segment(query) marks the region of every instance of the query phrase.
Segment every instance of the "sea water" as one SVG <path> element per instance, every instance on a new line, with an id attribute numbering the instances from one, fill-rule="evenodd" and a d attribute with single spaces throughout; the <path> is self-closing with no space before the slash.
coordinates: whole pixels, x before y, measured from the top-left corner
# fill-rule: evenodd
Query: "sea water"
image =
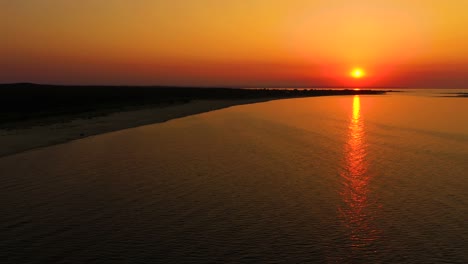
<path id="1" fill-rule="evenodd" d="M 2 263 L 334 263 L 468 263 L 468 99 L 446 91 L 411 91 L 380 96 L 339 96 L 281 100 L 235 107 L 147 126 L 110 133 L 6 157 L 0 159 L 0 257 Z"/>

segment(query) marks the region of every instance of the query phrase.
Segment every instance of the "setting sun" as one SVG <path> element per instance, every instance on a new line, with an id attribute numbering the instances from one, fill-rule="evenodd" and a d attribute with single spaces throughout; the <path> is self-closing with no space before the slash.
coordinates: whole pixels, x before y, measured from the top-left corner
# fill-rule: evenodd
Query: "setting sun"
<path id="1" fill-rule="evenodd" d="M 359 79 L 365 77 L 366 74 L 364 70 L 360 68 L 355 68 L 350 72 L 350 76 L 356 79 Z"/>

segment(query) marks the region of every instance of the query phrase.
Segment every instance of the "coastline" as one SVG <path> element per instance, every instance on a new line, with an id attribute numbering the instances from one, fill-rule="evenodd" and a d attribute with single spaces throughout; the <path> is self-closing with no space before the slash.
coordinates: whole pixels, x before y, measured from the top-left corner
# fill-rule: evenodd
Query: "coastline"
<path id="1" fill-rule="evenodd" d="M 142 109 L 116 112 L 91 118 L 84 118 L 72 119 L 65 122 L 60 122 L 44 124 L 33 122 L 26 122 L 15 128 L 5 129 L 0 129 L 0 158 L 39 148 L 60 144 L 96 135 L 147 125 L 160 123 L 179 118 L 227 108 L 232 106 L 257 103 L 287 98 L 258 98 L 256 99 L 209 100 L 194 100 L 187 103 L 176 104 L 164 106 L 146 107 Z"/>
<path id="2" fill-rule="evenodd" d="M 168 87 L 135 87 L 91 86 L 63 86 L 28 84 L 8 84 L 0 86 L 0 153 L 0 158 L 29 150 L 63 143 L 87 137 L 136 127 L 164 122 L 174 119 L 216 110 L 238 105 L 249 104 L 284 99 L 327 96 L 366 95 L 380 95 L 390 91 L 360 90 L 317 90 L 251 89 Z"/>

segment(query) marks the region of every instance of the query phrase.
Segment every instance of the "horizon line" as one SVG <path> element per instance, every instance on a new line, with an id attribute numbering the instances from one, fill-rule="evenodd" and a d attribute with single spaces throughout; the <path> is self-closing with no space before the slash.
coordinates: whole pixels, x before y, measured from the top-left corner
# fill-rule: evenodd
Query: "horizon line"
<path id="1" fill-rule="evenodd" d="M 173 88 L 212 88 L 235 89 L 468 89 L 468 88 L 451 88 L 429 87 L 420 87 L 398 86 L 334 86 L 330 85 L 316 86 L 303 86 L 295 85 L 286 87 L 284 86 L 261 86 L 263 87 L 245 85 L 247 86 L 235 86 L 213 85 L 163 85 L 159 84 L 147 85 L 118 84 L 59 84 L 45 83 L 23 82 L 13 82 L 11 83 L 0 83 L 0 86 L 16 86 L 20 85 L 43 86 L 82 87 L 145 87 L 152 88 L 150 87 L 158 88 L 156 87 Z"/>

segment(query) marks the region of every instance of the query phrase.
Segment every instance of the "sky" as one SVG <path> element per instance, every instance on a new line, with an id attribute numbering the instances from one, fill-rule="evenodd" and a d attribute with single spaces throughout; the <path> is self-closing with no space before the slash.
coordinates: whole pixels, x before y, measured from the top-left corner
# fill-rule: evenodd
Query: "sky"
<path id="1" fill-rule="evenodd" d="M 25 82 L 72 84 L 208 86 L 285 87 L 340 86 L 360 87 L 381 86 L 397 86 L 429 88 L 468 88 L 468 0 L 237 0 L 109 0 L 105 1 L 87 0 L 0 0 L 0 83 Z M 359 79 L 350 78 L 349 73 L 355 66 L 364 69 L 367 77 Z"/>

